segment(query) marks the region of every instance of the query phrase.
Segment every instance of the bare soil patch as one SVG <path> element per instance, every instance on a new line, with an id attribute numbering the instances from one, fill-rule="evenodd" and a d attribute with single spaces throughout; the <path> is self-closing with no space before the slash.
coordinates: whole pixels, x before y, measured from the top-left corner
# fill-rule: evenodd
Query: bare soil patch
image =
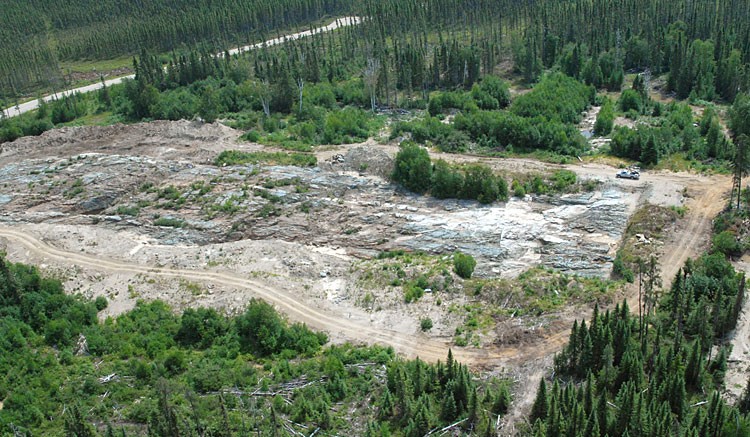
<path id="1" fill-rule="evenodd" d="M 720 210 L 731 182 L 727 176 L 699 176 L 685 173 L 645 172 L 639 181 L 615 179 L 616 168 L 601 163 L 549 164 L 527 159 L 506 159 L 432 153 L 433 157 L 460 163 L 480 162 L 507 174 L 570 169 L 580 178 L 602 180 L 596 191 L 555 197 L 530 197 L 487 206 L 455 200 L 440 201 L 404 192 L 385 180 L 398 146 L 371 141 L 317 152 L 319 166 L 312 168 L 255 165 L 216 167 L 212 162 L 222 150 L 260 151 L 262 146 L 237 141 L 240 133 L 224 126 L 183 121 L 62 129 L 3 145 L 0 155 L 0 246 L 11 260 L 37 264 L 61 278 L 69 291 L 89 296 L 107 295 L 111 305 L 102 315 L 116 315 L 132 307 L 138 299 L 163 299 L 178 308 L 207 305 L 238 313 L 253 296 L 268 300 L 290 318 L 328 332 L 332 340 L 388 344 L 406 356 L 432 360 L 443 359 L 451 346 L 457 358 L 477 368 L 517 378 L 516 402 L 511 417 L 517 419 L 530 404 L 539 378 L 548 370 L 551 356 L 566 342 L 571 321 L 589 314 L 592 303 L 580 303 L 540 316 L 514 317 L 512 313 L 494 317 L 478 333 L 480 348 L 454 346 L 455 329 L 466 325 L 466 308 L 483 304 L 451 271 L 437 276 L 453 280 L 442 291 L 425 294 L 418 302 L 405 304 L 402 285 L 374 286 L 366 279 L 367 263 L 383 250 L 425 251 L 437 261 L 460 249 L 478 259 L 477 276 L 484 279 L 511 278 L 536 264 L 575 274 L 606 277 L 629 217 L 643 203 L 686 208 L 686 214 L 664 233 L 659 250 L 665 289 L 687 257 L 696 257 L 708 244 L 712 217 Z M 422 333 L 418 322 L 427 316 L 436 323 L 432 330 Z M 627 287 L 621 295 L 637 303 L 637 290 Z"/>

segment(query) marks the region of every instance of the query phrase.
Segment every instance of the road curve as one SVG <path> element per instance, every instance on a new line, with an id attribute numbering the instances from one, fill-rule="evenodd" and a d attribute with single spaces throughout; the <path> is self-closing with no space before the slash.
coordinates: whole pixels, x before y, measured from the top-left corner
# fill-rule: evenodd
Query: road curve
<path id="1" fill-rule="evenodd" d="M 232 49 L 228 51 L 230 55 L 234 55 L 243 52 L 267 46 L 277 45 L 287 41 L 294 40 L 320 33 L 331 31 L 344 26 L 354 25 L 361 22 L 361 18 L 356 16 L 347 16 L 349 17 L 338 18 L 326 26 L 299 32 L 275 38 L 263 42 Z M 86 93 L 101 89 L 104 85 L 110 86 L 121 83 L 125 80 L 134 78 L 136 75 L 129 75 L 107 80 L 103 83 L 99 82 L 85 86 L 47 95 L 40 99 L 47 102 L 77 93 Z M 39 100 L 35 99 L 21 104 L 2 109 L 6 117 L 12 117 L 37 109 L 39 105 Z M 223 56 L 225 52 L 219 52 L 216 56 Z"/>
<path id="2" fill-rule="evenodd" d="M 273 288 L 261 282 L 229 273 L 148 266 L 60 249 L 43 242 L 37 237 L 23 230 L 7 226 L 0 226 L 0 237 L 22 246 L 42 258 L 68 264 L 75 265 L 109 273 L 131 273 L 212 283 L 228 287 L 248 290 L 255 296 L 272 304 L 293 321 L 305 323 L 313 329 L 329 332 L 334 332 L 355 343 L 361 342 L 391 346 L 399 353 L 409 358 L 418 357 L 427 361 L 444 360 L 451 345 L 449 342 L 424 336 L 390 330 L 370 325 L 368 321 L 356 321 L 312 306 L 285 290 Z M 454 350 L 455 357 L 465 363 L 474 366 L 500 366 L 519 359 L 533 358 L 544 354 L 532 353 L 533 357 L 529 357 L 529 350 L 523 351 L 515 347 L 498 349 L 460 349 Z M 545 340 L 546 346 L 538 349 L 539 353 L 548 350 L 550 346 L 556 350 L 568 337 L 560 335 L 553 335 Z"/>

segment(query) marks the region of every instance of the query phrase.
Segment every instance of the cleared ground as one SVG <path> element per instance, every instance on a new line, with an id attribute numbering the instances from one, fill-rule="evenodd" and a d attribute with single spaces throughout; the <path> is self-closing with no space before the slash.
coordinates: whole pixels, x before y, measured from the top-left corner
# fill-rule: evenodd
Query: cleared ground
<path id="1" fill-rule="evenodd" d="M 536 263 L 577 274 L 606 276 L 630 215 L 643 203 L 686 208 L 686 214 L 652 248 L 659 256 L 665 288 L 687 257 L 696 257 L 707 247 L 712 219 L 721 208 L 732 181 L 726 176 L 700 176 L 679 173 L 645 172 L 639 181 L 615 179 L 616 168 L 597 164 L 553 165 L 525 159 L 501 159 L 439 154 L 433 156 L 457 162 L 481 162 L 508 174 L 570 169 L 581 178 L 602 181 L 592 192 L 575 193 L 558 198 L 524 198 L 485 207 L 473 202 L 439 201 L 403 192 L 383 179 L 398 146 L 371 142 L 318 153 L 319 166 L 312 168 L 265 166 L 217 167 L 211 163 L 221 150 L 261 151 L 263 146 L 237 142 L 238 132 L 223 126 L 186 122 L 156 122 L 129 126 L 66 128 L 1 146 L 0 165 L 0 246 L 11 260 L 36 264 L 61 278 L 70 292 L 109 297 L 110 305 L 103 315 L 115 315 L 133 307 L 137 299 L 162 299 L 178 307 L 207 305 L 238 313 L 252 297 L 267 299 L 291 319 L 328 332 L 332 340 L 387 344 L 406 356 L 433 360 L 444 359 L 450 346 L 457 358 L 475 367 L 516 377 L 517 403 L 507 422 L 514 422 L 531 399 L 538 380 L 551 365 L 551 356 L 566 342 L 572 319 L 588 315 L 592 304 L 579 302 L 550 314 L 523 317 L 505 316 L 479 334 L 481 348 L 453 346 L 454 330 L 465 322 L 460 309 L 477 303 L 470 293 L 448 287 L 442 293 L 428 293 L 416 303 L 405 304 L 401 289 L 367 282 L 373 256 L 385 249 L 423 250 L 434 255 L 431 262 L 439 263 L 457 248 L 477 256 L 479 277 L 512 277 Z M 622 290 L 632 307 L 637 308 L 637 287 Z M 436 324 L 429 333 L 420 332 L 419 321 L 429 316 Z"/>

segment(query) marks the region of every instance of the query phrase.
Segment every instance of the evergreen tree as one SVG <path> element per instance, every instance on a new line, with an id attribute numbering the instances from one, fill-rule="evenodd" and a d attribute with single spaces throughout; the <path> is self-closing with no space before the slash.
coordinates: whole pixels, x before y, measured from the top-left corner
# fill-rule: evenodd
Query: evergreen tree
<path id="1" fill-rule="evenodd" d="M 547 394 L 546 384 L 543 377 L 540 381 L 530 415 L 530 422 L 533 423 L 539 420 L 544 421 L 547 419 L 549 411 L 549 400 Z"/>
<path id="2" fill-rule="evenodd" d="M 79 405 L 75 404 L 70 407 L 70 409 L 65 418 L 64 424 L 66 437 L 93 437 L 97 435 L 92 425 L 86 422 L 80 410 Z"/>

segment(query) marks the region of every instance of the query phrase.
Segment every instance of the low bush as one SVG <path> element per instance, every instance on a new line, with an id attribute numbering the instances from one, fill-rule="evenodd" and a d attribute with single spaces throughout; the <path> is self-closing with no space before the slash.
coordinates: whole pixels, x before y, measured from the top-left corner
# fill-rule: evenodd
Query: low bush
<path id="1" fill-rule="evenodd" d="M 433 321 L 428 317 L 420 320 L 420 327 L 422 331 L 429 331 L 433 326 Z"/>
<path id="2" fill-rule="evenodd" d="M 462 278 L 466 279 L 470 279 L 472 277 L 474 270 L 476 266 L 476 261 L 471 255 L 460 253 L 462 252 L 456 252 L 454 255 L 454 270 L 456 274 Z"/>
<path id="3" fill-rule="evenodd" d="M 303 167 L 313 167 L 317 164 L 317 160 L 314 155 L 299 153 L 271 152 L 244 152 L 233 150 L 227 150 L 220 153 L 213 163 L 218 166 L 234 165 L 253 164 L 288 165 Z"/>

